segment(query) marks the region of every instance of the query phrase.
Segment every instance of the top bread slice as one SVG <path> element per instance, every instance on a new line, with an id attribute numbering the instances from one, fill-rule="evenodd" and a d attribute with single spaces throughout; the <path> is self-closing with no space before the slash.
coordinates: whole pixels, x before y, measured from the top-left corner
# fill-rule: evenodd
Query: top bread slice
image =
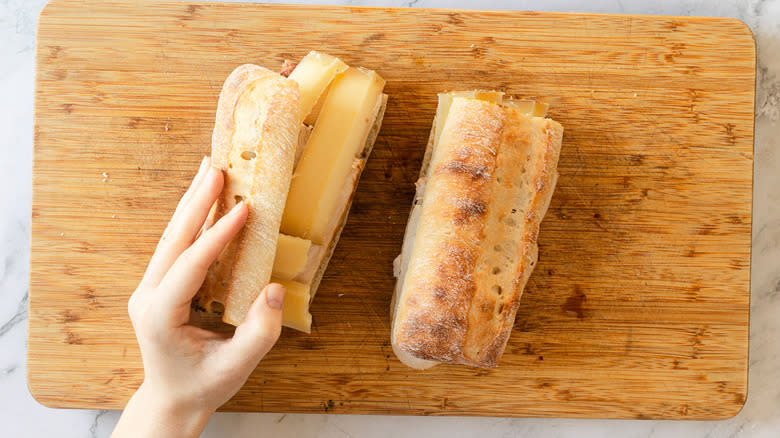
<path id="1" fill-rule="evenodd" d="M 427 148 L 416 195 L 397 272 L 398 279 L 394 296 L 392 339 L 393 348 L 398 358 L 413 368 L 424 369 L 441 362 L 461 364 L 479 367 L 495 367 L 508 341 L 524 287 L 537 260 L 537 240 L 540 223 L 546 212 L 557 180 L 557 165 L 564 128 L 553 120 L 523 114 L 512 105 L 503 105 L 472 98 L 454 97 L 445 121 L 437 120 Z M 440 133 L 436 132 L 436 125 L 443 126 Z"/>
<path id="2" fill-rule="evenodd" d="M 237 237 L 232 240 L 209 270 L 200 294 L 204 302 L 224 302 L 223 322 L 238 326 L 245 318 L 251 304 L 270 280 L 281 220 L 291 180 L 300 127 L 298 111 L 299 92 L 297 83 L 277 73 L 255 65 L 247 64 L 238 67 L 227 77 L 220 95 L 212 139 L 212 165 L 225 171 L 225 185 L 215 207 L 212 220 L 217 219 L 225 214 L 239 202 L 246 202 L 250 210 L 246 224 Z"/>

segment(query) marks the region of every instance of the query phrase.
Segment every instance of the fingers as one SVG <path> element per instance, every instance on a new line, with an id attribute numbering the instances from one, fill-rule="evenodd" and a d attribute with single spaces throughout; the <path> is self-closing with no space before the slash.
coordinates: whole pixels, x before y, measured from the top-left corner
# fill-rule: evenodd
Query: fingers
<path id="1" fill-rule="evenodd" d="M 285 293 L 284 287 L 273 282 L 265 288 L 254 302 L 248 313 L 247 318 L 236 330 L 233 337 L 226 346 L 228 353 L 236 362 L 249 364 L 254 367 L 270 350 L 278 339 L 281 332 L 283 302 Z"/>
<path id="2" fill-rule="evenodd" d="M 174 247 L 181 248 L 179 252 L 189 247 L 202 227 L 211 208 L 221 193 L 224 181 L 222 173 L 218 168 L 210 167 L 205 176 L 202 183 L 193 194 L 191 198 L 176 216 L 175 221 L 171 223 L 172 226 L 169 235 L 168 244 Z"/>
<path id="3" fill-rule="evenodd" d="M 218 207 L 218 202 L 215 202 L 211 207 L 202 228 L 201 229 L 196 237 L 196 239 L 204 232 L 213 226 L 216 220 L 217 209 Z"/>
<path id="4" fill-rule="evenodd" d="M 240 203 L 224 216 L 212 227 L 203 233 L 197 241 L 181 254 L 164 277 L 159 286 L 162 295 L 160 299 L 163 311 L 173 316 L 172 321 L 173 325 L 179 325 L 187 322 L 186 318 L 182 321 L 178 321 L 182 309 L 188 310 L 191 300 L 202 284 L 209 267 L 214 262 L 225 247 L 230 241 L 241 229 L 246 221 L 248 209 L 245 203 Z"/>
<path id="5" fill-rule="evenodd" d="M 191 184 L 185 192 L 177 205 L 177 206 L 166 229 L 167 232 L 171 224 L 175 223 L 175 220 L 182 209 L 189 201 L 203 180 L 203 179 L 210 167 L 211 163 L 211 157 L 205 156 L 201 163 L 198 171 Z"/>
<path id="6" fill-rule="evenodd" d="M 142 282 L 154 285 L 158 284 L 171 266 L 183 251 L 190 246 L 201 228 L 212 205 L 218 197 L 223 185 L 222 171 L 207 165 L 207 169 L 193 180 L 193 184 L 182 199 L 159 243 Z"/>
<path id="7" fill-rule="evenodd" d="M 175 210 L 160 239 L 147 269 L 141 282 L 142 285 L 150 283 L 157 285 L 169 266 L 164 266 L 160 262 L 162 255 L 165 251 L 166 242 L 168 241 L 171 230 L 176 225 L 176 220 L 181 211 L 187 204 L 195 192 L 201 184 L 210 167 L 211 162 L 209 157 L 204 157 L 197 172 L 190 185 L 180 200 Z"/>

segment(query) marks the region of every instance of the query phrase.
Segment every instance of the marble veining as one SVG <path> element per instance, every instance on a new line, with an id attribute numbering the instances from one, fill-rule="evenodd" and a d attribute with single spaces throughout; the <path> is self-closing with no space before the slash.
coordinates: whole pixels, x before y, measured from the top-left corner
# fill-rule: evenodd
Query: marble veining
<path id="1" fill-rule="evenodd" d="M 4 335 L 13 328 L 27 319 L 27 311 L 28 295 L 26 292 L 24 296 L 19 302 L 16 310 L 11 318 L 0 326 L 0 336 Z"/>
<path id="2" fill-rule="evenodd" d="M 596 2 L 581 0 L 512 1 L 508 0 L 449 0 L 373 1 L 343 1 L 351 5 L 536 10 L 681 15 L 732 16 L 742 19 L 754 32 L 758 52 L 757 75 L 751 317 L 750 370 L 747 402 L 741 413 L 729 420 L 700 422 L 544 419 L 462 418 L 221 413 L 214 416 L 204 432 L 205 437 L 295 436 L 300 437 L 377 437 L 412 436 L 441 437 L 478 436 L 516 437 L 535 436 L 562 437 L 780 437 L 780 320 L 780 0 L 733 0 L 714 2 L 699 0 L 662 0 L 651 2 L 635 0 L 611 0 Z M 6 208 L 0 217 L 0 422 L 3 426 L 0 435 L 11 437 L 108 437 L 119 416 L 117 411 L 56 410 L 39 405 L 28 393 L 25 380 L 25 355 L 31 190 L 32 133 L 35 26 L 44 0 L 0 0 L 0 158 L 0 200 Z M 334 3 L 331 1 L 315 0 L 308 3 Z"/>

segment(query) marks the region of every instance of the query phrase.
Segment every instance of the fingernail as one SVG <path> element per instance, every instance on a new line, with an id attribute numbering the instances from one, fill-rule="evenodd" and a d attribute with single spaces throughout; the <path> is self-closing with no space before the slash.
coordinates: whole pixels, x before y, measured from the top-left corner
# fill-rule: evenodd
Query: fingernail
<path id="1" fill-rule="evenodd" d="M 241 201 L 237 204 L 229 211 L 228 216 L 231 216 L 237 214 L 241 209 L 241 207 L 244 203 L 243 199 L 242 201 Z"/>
<path id="2" fill-rule="evenodd" d="M 267 302 L 270 307 L 274 309 L 282 309 L 284 299 L 285 291 L 284 287 L 276 283 L 271 283 L 267 288 L 266 292 L 266 296 Z"/>

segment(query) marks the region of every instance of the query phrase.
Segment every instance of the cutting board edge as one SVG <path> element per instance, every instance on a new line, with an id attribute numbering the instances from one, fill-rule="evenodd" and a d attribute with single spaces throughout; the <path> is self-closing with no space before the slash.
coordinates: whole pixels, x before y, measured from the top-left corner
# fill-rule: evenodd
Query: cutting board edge
<path id="1" fill-rule="evenodd" d="M 580 16 L 591 17 L 664 19 L 686 21 L 709 21 L 729 23 L 736 23 L 749 35 L 751 40 L 755 43 L 755 37 L 749 26 L 738 17 L 697 16 L 650 14 L 607 13 L 589 12 L 497 9 L 465 8 L 425 8 L 335 5 L 331 4 L 323 5 L 308 4 L 260 3 L 242 2 L 229 2 L 230 5 L 282 10 L 297 9 L 318 9 L 359 11 L 389 11 L 415 14 L 421 12 L 426 12 L 446 14 L 468 13 L 487 14 L 515 14 L 525 16 Z M 100 4 L 100 0 L 49 0 L 41 10 L 37 21 L 38 27 L 50 16 L 49 9 L 62 6 L 78 6 L 87 7 L 91 4 Z M 175 2 L 184 5 L 203 5 L 219 7 L 224 3 L 217 1 L 200 1 L 170 0 L 165 3 Z M 153 0 L 140 0 L 135 3 L 155 4 L 160 2 Z"/>
<path id="2" fill-rule="evenodd" d="M 675 413 L 660 415 L 651 414 L 625 415 L 614 415 L 614 410 L 605 409 L 600 413 L 585 414 L 583 410 L 570 412 L 562 411 L 551 412 L 547 414 L 535 413 L 521 410 L 501 412 L 491 412 L 455 409 L 446 409 L 431 411 L 423 409 L 398 409 L 383 405 L 377 409 L 377 403 L 367 403 L 363 404 L 351 402 L 355 407 L 347 409 L 338 407 L 332 408 L 325 408 L 321 406 L 309 409 L 297 407 L 288 409 L 266 409 L 258 411 L 249 407 L 242 409 L 230 406 L 217 408 L 217 412 L 232 413 L 306 414 L 353 415 L 427 416 L 436 417 L 509 418 L 551 418 L 574 419 L 625 420 L 665 420 L 688 421 L 716 421 L 727 420 L 735 417 L 741 413 L 745 406 L 747 397 L 739 404 L 722 405 L 729 407 L 710 415 L 683 415 Z M 123 410 L 126 402 L 107 401 L 103 402 L 96 401 L 74 402 L 57 398 L 52 394 L 44 392 L 33 391 L 34 385 L 27 379 L 28 390 L 35 401 L 48 408 L 55 409 L 81 410 L 85 409 L 100 410 Z M 696 403 L 689 403 L 689 406 L 697 407 Z"/>

